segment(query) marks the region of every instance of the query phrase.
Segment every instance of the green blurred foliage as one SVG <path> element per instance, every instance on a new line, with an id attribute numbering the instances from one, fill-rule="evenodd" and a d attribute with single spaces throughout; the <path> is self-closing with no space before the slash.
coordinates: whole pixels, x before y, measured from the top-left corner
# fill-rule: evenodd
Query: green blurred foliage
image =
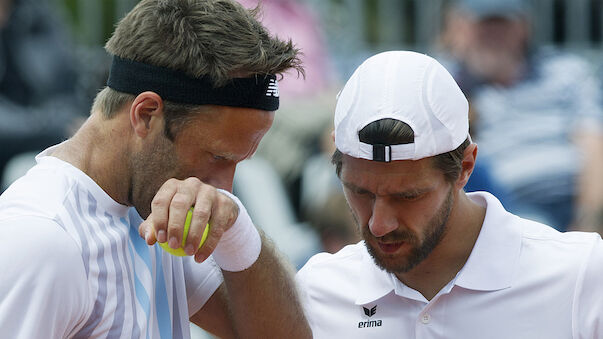
<path id="1" fill-rule="evenodd" d="M 111 35 L 116 24 L 126 12 L 117 14 L 119 8 L 124 8 L 117 3 L 126 3 L 126 7 L 136 1 L 118 0 L 54 0 L 60 11 L 63 12 L 66 19 L 75 39 L 80 43 L 86 45 L 103 45 Z M 91 20 L 100 27 L 91 27 L 89 20 Z M 95 9 L 100 12 L 94 13 Z M 87 5 L 87 8 L 82 7 Z"/>

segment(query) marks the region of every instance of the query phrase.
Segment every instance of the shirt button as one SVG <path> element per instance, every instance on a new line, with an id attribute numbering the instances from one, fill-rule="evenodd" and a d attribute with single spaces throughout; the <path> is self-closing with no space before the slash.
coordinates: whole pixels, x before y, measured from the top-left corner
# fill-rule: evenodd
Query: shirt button
<path id="1" fill-rule="evenodd" d="M 427 324 L 429 323 L 431 318 L 429 314 L 424 314 L 421 319 L 421 321 L 423 324 Z"/>

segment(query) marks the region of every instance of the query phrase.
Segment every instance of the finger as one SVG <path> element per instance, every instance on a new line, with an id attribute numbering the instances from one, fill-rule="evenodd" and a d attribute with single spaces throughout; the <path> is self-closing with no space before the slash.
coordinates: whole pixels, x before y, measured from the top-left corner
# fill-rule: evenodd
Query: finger
<path id="1" fill-rule="evenodd" d="M 145 240 L 148 245 L 153 245 L 156 241 L 155 231 L 154 231 L 152 219 L 153 218 L 149 217 L 139 225 L 139 235 Z"/>
<path id="2" fill-rule="evenodd" d="M 224 232 L 230 228 L 237 218 L 238 214 L 238 207 L 236 203 L 228 197 L 218 192 L 216 202 L 213 208 L 209 222 L 210 224 L 210 232 L 203 246 L 199 249 L 195 255 L 195 259 L 197 262 L 201 262 L 207 259 L 217 246 Z"/>
<path id="3" fill-rule="evenodd" d="M 152 224 L 156 239 L 162 243 L 167 241 L 167 234 L 169 214 L 169 208 L 173 197 L 176 193 L 178 188 L 178 180 L 174 179 L 170 179 L 164 183 L 154 197 L 151 203 Z"/>
<path id="4" fill-rule="evenodd" d="M 193 211 L 193 215 L 187 239 L 187 243 L 184 251 L 189 255 L 194 254 L 198 248 L 203 235 L 203 233 L 212 213 L 213 207 L 216 203 L 216 199 L 218 198 L 218 194 L 215 188 L 209 185 L 205 185 L 200 188 L 195 204 L 195 207 Z"/>
<path id="5" fill-rule="evenodd" d="M 167 231 L 168 244 L 170 248 L 176 249 L 182 247 L 182 241 L 183 231 L 187 213 L 190 207 L 194 205 L 198 192 L 202 183 L 198 178 L 189 178 L 180 182 L 177 191 L 173 196 L 169 206 L 168 226 Z"/>

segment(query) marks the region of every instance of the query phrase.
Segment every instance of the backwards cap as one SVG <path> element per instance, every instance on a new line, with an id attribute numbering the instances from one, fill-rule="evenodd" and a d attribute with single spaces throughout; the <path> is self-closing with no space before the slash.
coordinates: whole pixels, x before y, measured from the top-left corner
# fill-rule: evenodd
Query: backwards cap
<path id="1" fill-rule="evenodd" d="M 352 157 L 378 161 L 409 160 L 417 160 L 451 151 L 459 147 L 468 136 L 468 102 L 453 78 L 440 63 L 427 55 L 406 51 L 391 51 L 378 54 L 368 59 L 358 67 L 338 96 L 334 120 L 335 130 L 335 144 L 340 151 Z M 372 145 L 359 141 L 359 131 L 372 122 L 388 118 L 402 121 L 410 126 L 414 133 L 414 142 L 410 144 L 392 145 Z"/>

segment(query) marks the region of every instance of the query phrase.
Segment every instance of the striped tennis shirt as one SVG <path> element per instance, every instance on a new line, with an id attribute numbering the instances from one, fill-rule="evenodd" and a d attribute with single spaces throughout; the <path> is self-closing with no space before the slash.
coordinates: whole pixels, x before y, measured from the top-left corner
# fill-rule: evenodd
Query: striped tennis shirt
<path id="1" fill-rule="evenodd" d="M 23 177 L 19 179 L 0 196 L 0 231 L 2 242 L 0 250 L 0 329 L 6 338 L 190 338 L 189 317 L 200 309 L 222 282 L 220 270 L 211 257 L 200 265 L 189 257 L 180 258 L 167 254 L 158 246 L 149 247 L 138 234 L 138 227 L 142 220 L 135 209 L 115 202 L 89 177 L 69 163 L 47 155 L 52 148 L 37 156 L 37 164 Z"/>

